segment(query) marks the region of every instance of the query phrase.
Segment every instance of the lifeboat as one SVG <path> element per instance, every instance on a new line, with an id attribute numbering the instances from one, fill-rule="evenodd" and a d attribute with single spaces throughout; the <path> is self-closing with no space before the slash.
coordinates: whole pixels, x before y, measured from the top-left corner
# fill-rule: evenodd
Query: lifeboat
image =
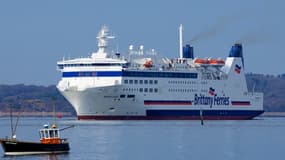
<path id="1" fill-rule="evenodd" d="M 220 66 L 225 65 L 225 61 L 220 59 L 213 59 L 209 60 L 209 63 L 212 65 Z"/>
<path id="2" fill-rule="evenodd" d="M 149 68 L 153 66 L 153 64 L 152 60 L 148 60 L 142 65 L 146 68 Z"/>
<path id="3" fill-rule="evenodd" d="M 195 59 L 194 62 L 195 64 L 204 65 L 209 65 L 210 64 L 209 60 L 205 59 Z"/>

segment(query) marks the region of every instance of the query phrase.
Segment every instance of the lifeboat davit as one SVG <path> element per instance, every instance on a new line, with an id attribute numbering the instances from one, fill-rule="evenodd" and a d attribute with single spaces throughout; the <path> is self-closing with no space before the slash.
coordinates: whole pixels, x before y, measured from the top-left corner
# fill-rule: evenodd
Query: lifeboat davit
<path id="1" fill-rule="evenodd" d="M 152 60 L 147 60 L 143 65 L 144 67 L 149 68 L 153 66 L 153 64 Z"/>

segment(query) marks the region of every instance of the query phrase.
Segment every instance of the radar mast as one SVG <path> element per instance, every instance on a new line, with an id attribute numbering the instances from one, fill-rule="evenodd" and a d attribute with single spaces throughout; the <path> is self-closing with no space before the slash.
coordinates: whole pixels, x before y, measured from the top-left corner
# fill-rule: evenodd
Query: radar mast
<path id="1" fill-rule="evenodd" d="M 106 50 L 108 45 L 108 39 L 112 39 L 116 38 L 114 36 L 110 36 L 108 27 L 104 25 L 99 32 L 96 38 L 98 39 L 98 49 L 97 53 L 95 53 L 92 54 L 93 59 L 94 58 L 99 56 L 98 55 L 104 55 L 102 56 L 105 57 L 107 53 L 106 54 Z M 97 56 L 95 55 L 96 54 L 97 54 Z"/>

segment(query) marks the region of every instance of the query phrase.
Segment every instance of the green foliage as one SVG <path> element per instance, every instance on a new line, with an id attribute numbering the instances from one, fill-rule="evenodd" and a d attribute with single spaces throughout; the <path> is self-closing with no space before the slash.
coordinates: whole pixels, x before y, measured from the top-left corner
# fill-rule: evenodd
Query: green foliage
<path id="1" fill-rule="evenodd" d="M 269 75 L 255 74 L 250 73 L 246 75 L 247 82 L 248 86 L 248 90 L 250 91 L 255 90 L 253 91 L 263 92 L 264 96 L 264 107 L 265 111 L 272 111 L 276 112 L 285 111 L 285 98 L 284 100 L 285 94 L 285 74 L 280 75 L 276 76 Z"/>
<path id="2" fill-rule="evenodd" d="M 65 100 L 63 96 L 59 93 L 54 85 L 45 87 L 46 86 L 41 86 L 27 85 L 20 84 L 16 85 L 0 85 L 0 111 L 6 112 L 10 111 L 10 110 L 12 106 L 13 111 L 17 111 L 19 110 L 27 112 L 40 112 L 44 111 L 51 112 L 53 111 L 53 104 L 57 105 L 56 106 L 56 111 L 59 112 L 72 112 L 75 116 L 75 112 L 71 105 Z"/>

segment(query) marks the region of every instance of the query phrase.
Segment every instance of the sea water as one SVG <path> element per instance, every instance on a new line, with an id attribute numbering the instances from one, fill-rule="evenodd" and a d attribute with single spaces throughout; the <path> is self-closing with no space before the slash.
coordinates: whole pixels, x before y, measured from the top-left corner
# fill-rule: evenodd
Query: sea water
<path id="1" fill-rule="evenodd" d="M 4 156 L 2 147 L 0 150 L 0 159 L 8 160 L 12 159 L 27 160 L 35 159 L 44 160 L 64 159 L 79 160 L 167 160 L 188 160 L 192 159 L 231 160 L 285 160 L 285 117 L 276 118 L 268 117 L 260 117 L 253 120 L 205 121 L 203 126 L 199 121 L 103 121 L 79 121 L 74 118 L 65 118 L 56 120 L 60 129 L 72 125 L 76 127 L 62 131 L 61 136 L 69 139 L 71 149 L 69 154 L 17 156 Z M 39 137 L 38 130 L 45 124 L 51 124 L 53 118 L 23 118 L 21 117 L 16 131 L 18 140 L 39 141 Z M 0 137 L 10 136 L 10 118 L 0 118 Z"/>

